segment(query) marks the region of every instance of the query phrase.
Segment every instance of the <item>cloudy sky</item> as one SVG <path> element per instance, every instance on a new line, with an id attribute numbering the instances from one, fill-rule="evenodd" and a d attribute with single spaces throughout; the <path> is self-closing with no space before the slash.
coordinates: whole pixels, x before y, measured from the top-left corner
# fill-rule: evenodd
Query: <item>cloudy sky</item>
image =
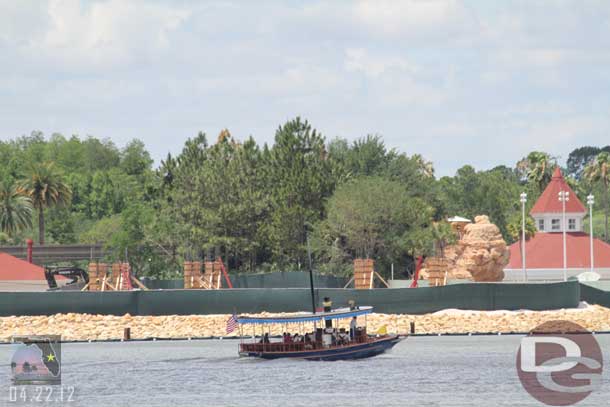
<path id="1" fill-rule="evenodd" d="M 574 147 L 610 144 L 610 1 L 487 1 L 417 0 L 309 1 L 81 1 L 72 0 L 30 1 L 0 0 L 0 139 L 8 139 L 37 130 L 111 138 L 120 147 L 133 138 L 143 139 L 157 161 L 169 151 L 180 152 L 184 141 L 201 130 L 215 137 L 226 126 L 238 140 L 251 135 L 260 142 L 271 142 L 277 125 L 300 114 L 328 138 L 343 137 L 352 140 L 370 133 L 382 134 L 387 145 L 409 154 L 420 153 L 434 162 L 438 175 L 449 175 L 467 162 L 482 170 L 500 164 L 512 165 L 530 150 L 541 149 L 564 159 Z"/>

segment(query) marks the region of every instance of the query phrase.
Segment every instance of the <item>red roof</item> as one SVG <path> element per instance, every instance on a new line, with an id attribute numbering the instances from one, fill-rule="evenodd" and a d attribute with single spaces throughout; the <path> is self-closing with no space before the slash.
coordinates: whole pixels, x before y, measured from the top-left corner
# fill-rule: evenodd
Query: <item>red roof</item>
<path id="1" fill-rule="evenodd" d="M 562 233 L 549 233 L 539 232 L 526 243 L 526 267 L 529 269 L 559 269 L 563 268 L 563 242 Z M 588 234 L 581 232 L 566 233 L 567 268 L 590 268 L 590 240 Z M 594 268 L 610 268 L 610 245 L 598 239 L 594 239 Z M 509 247 L 510 251 L 510 260 L 507 269 L 520 269 L 522 266 L 521 261 L 521 249 L 518 241 Z"/>
<path id="2" fill-rule="evenodd" d="M 0 252 L 0 281 L 36 280 L 45 280 L 44 269 L 41 267 L 23 260 L 17 258 L 6 253 Z"/>
<path id="3" fill-rule="evenodd" d="M 566 203 L 566 213 L 579 213 L 586 212 L 586 208 L 578 198 L 578 197 L 566 182 L 562 175 L 561 170 L 556 166 L 551 180 L 544 191 L 531 209 L 530 214 L 545 213 L 562 213 L 562 202 L 559 201 L 558 194 L 561 191 L 569 191 L 569 199 Z"/>

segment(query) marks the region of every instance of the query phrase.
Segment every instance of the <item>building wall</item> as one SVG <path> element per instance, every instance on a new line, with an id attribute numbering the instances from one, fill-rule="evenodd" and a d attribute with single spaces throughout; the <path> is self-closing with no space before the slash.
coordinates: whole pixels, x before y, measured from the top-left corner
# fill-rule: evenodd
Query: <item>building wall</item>
<path id="1" fill-rule="evenodd" d="M 45 291 L 49 288 L 46 280 L 0 280 L 0 291 L 32 292 L 36 292 Z"/>
<path id="2" fill-rule="evenodd" d="M 563 224 L 562 226 L 563 217 L 562 213 L 543 213 L 531 215 L 535 221 L 538 231 L 545 232 L 563 232 Z M 581 213 L 566 213 L 566 222 L 568 225 L 570 219 L 575 219 L 575 229 L 566 229 L 567 232 L 577 232 L 584 231 L 584 220 L 585 214 Z M 553 218 L 559 220 L 559 229 L 552 229 L 552 222 Z M 544 230 L 540 229 L 539 221 L 544 221 Z"/>

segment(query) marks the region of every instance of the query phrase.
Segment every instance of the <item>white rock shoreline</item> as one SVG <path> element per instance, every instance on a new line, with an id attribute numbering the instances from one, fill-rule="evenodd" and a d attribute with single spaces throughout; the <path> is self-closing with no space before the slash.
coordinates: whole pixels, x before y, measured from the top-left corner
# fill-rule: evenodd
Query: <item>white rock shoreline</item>
<path id="1" fill-rule="evenodd" d="M 76 341 L 119 340 L 123 338 L 124 328 L 130 328 L 132 340 L 153 338 L 178 339 L 209 337 L 229 337 L 240 336 L 239 329 L 230 334 L 226 334 L 226 322 L 230 315 L 181 315 L 159 316 L 132 316 L 128 314 L 120 316 L 67 313 L 48 316 L 22 316 L 0 317 L 0 341 L 9 342 L 12 335 L 33 335 L 56 334 L 61 335 L 63 340 Z M 445 310 L 430 314 L 418 315 L 396 314 L 372 314 L 367 317 L 368 332 L 373 333 L 385 325 L 388 332 L 406 334 L 410 332 L 411 322 L 415 323 L 415 334 L 521 333 L 528 332 L 545 322 L 554 321 L 570 321 L 578 324 L 588 330 L 596 332 L 610 331 L 610 309 L 595 305 L 586 304 L 576 309 L 566 309 L 550 311 L 485 311 Z M 284 331 L 295 332 L 301 328 L 294 323 L 286 326 L 273 326 L 270 334 L 281 335 Z M 250 326 L 242 331 L 243 336 L 249 336 L 256 332 Z M 561 331 L 561 322 L 557 322 L 554 327 Z M 359 317 L 360 324 L 364 323 L 364 317 Z M 346 328 L 350 321 L 342 321 Z M 263 312 L 261 315 L 278 315 Z M 255 329 L 260 333 L 261 327 Z"/>

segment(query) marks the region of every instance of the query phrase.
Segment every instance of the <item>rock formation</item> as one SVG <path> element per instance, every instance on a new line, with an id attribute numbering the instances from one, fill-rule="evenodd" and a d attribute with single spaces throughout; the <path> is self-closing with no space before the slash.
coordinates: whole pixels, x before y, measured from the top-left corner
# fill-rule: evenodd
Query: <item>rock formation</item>
<path id="1" fill-rule="evenodd" d="M 509 250 L 497 226 L 490 222 L 488 216 L 483 215 L 475 217 L 475 223 L 466 225 L 462 238 L 454 245 L 445 248 L 444 254 L 448 267 L 447 279 L 470 279 L 476 281 L 485 281 L 490 282 L 503 280 L 504 276 L 503 270 L 509 260 Z M 425 278 L 427 278 L 425 262 L 421 274 Z"/>

